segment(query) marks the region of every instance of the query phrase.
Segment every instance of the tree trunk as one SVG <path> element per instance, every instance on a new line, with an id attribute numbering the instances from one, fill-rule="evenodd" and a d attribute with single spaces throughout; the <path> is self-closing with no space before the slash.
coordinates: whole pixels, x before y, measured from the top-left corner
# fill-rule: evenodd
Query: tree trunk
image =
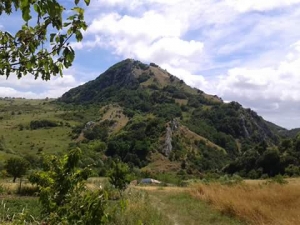
<path id="1" fill-rule="evenodd" d="M 19 192 L 21 192 L 22 179 L 22 177 L 20 177 Z"/>
<path id="2" fill-rule="evenodd" d="M 14 177 L 13 179 L 13 183 L 15 183 L 17 177 Z"/>

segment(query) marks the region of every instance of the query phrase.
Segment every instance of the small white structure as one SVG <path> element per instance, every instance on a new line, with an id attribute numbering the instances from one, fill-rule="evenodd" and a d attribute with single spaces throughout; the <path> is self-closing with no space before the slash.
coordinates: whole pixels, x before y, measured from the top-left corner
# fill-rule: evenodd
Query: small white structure
<path id="1" fill-rule="evenodd" d="M 141 184 L 161 184 L 161 182 L 157 180 L 150 178 L 145 178 L 141 180 L 140 183 Z"/>

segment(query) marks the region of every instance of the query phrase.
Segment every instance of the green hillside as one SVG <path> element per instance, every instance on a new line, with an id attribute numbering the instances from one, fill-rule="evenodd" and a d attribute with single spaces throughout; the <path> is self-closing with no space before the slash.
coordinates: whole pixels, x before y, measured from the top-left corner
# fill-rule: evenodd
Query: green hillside
<path id="1" fill-rule="evenodd" d="M 60 98 L 56 100 L 34 100 L 6 98 L 0 100 L 0 156 L 3 161 L 12 156 L 20 156 L 25 157 L 30 161 L 36 161 L 40 155 L 51 153 L 59 154 L 76 146 L 80 147 L 84 152 L 84 159 L 80 162 L 82 166 L 91 165 L 96 175 L 105 175 L 110 166 L 111 159 L 117 157 L 129 164 L 133 168 L 140 168 L 142 173 L 154 176 L 163 172 L 185 176 L 192 175 L 198 176 L 208 171 L 217 172 L 238 173 L 243 176 L 250 176 L 259 177 L 264 174 L 272 176 L 281 173 L 285 173 L 285 168 L 293 166 L 298 167 L 299 157 L 296 134 L 293 135 L 294 140 L 284 139 L 290 131 L 266 121 L 255 112 L 250 109 L 246 109 L 236 102 L 225 103 L 217 96 L 208 95 L 202 91 L 188 86 L 184 82 L 153 63 L 149 65 L 131 59 L 127 59 L 111 67 L 96 79 L 67 92 Z M 274 163 L 269 167 L 264 165 L 273 160 Z"/>
<path id="2" fill-rule="evenodd" d="M 262 142 L 266 143 L 271 146 L 277 145 L 280 140 L 278 133 L 274 131 L 265 120 L 250 109 L 244 109 L 238 102 L 225 103 L 217 96 L 208 95 L 202 91 L 188 86 L 184 82 L 153 63 L 149 65 L 131 59 L 127 59 L 111 67 L 96 79 L 69 91 L 57 101 L 68 105 L 96 107 L 100 109 L 97 119 L 90 128 L 78 132 L 81 141 L 86 142 L 98 140 L 106 144 L 105 156 L 119 157 L 124 161 L 138 167 L 144 167 L 155 171 L 166 170 L 182 171 L 186 173 L 197 173 L 208 170 L 212 171 L 219 170 L 251 148 Z M 156 162 L 160 159 L 161 163 Z"/>

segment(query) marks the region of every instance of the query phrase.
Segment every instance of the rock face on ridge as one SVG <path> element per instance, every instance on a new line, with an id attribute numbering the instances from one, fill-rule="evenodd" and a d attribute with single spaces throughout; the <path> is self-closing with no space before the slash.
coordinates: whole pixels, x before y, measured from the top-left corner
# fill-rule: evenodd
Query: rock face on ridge
<path id="1" fill-rule="evenodd" d="M 172 136 L 173 132 L 177 130 L 179 128 L 179 124 L 177 120 L 175 118 L 168 123 L 166 127 L 165 142 L 162 149 L 163 154 L 169 157 L 171 152 L 172 152 L 173 147 L 172 144 Z"/>

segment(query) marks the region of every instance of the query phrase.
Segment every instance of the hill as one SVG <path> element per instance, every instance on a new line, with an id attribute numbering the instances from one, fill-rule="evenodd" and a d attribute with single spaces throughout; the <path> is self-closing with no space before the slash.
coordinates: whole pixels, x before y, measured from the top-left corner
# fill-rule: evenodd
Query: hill
<path id="1" fill-rule="evenodd" d="M 131 59 L 127 59 L 114 65 L 94 80 L 82 85 L 67 92 L 57 101 L 61 104 L 95 107 L 99 109 L 99 114 L 95 116 L 95 121 L 89 121 L 92 126 L 77 133 L 84 141 L 100 140 L 106 144 L 105 156 L 118 156 L 124 161 L 139 167 L 150 166 L 157 153 L 163 156 L 172 164 L 181 163 L 180 168 L 192 173 L 196 171 L 220 169 L 248 149 L 263 141 L 272 146 L 279 144 L 279 135 L 264 119 L 251 109 L 245 109 L 237 102 L 224 103 L 220 97 L 207 94 L 202 91 L 187 85 L 175 76 L 162 69 L 157 65 L 153 63 L 149 65 Z M 162 168 L 158 166 L 154 168 Z"/>
<path id="2" fill-rule="evenodd" d="M 34 167 L 38 166 L 41 153 L 62 154 L 66 151 L 77 146 L 84 150 L 84 157 L 81 162 L 81 166 L 91 165 L 95 175 L 106 175 L 110 168 L 112 158 L 117 157 L 130 164 L 135 173 L 141 173 L 145 176 L 150 176 L 164 179 L 163 172 L 174 175 L 179 176 L 201 175 L 207 171 L 216 172 L 237 173 L 246 177 L 274 176 L 279 173 L 291 175 L 300 173 L 299 167 L 300 155 L 300 138 L 296 136 L 297 130 L 289 131 L 265 120 L 250 109 L 245 109 L 237 102 L 225 103 L 217 96 L 209 95 L 200 90 L 188 86 L 184 82 L 153 63 L 149 65 L 129 59 L 114 65 L 94 80 L 69 91 L 57 100 L 50 99 L 36 100 L 5 98 L 0 100 L 0 169 L 3 169 L 3 161 L 14 156 L 20 156 L 26 158 Z"/>

